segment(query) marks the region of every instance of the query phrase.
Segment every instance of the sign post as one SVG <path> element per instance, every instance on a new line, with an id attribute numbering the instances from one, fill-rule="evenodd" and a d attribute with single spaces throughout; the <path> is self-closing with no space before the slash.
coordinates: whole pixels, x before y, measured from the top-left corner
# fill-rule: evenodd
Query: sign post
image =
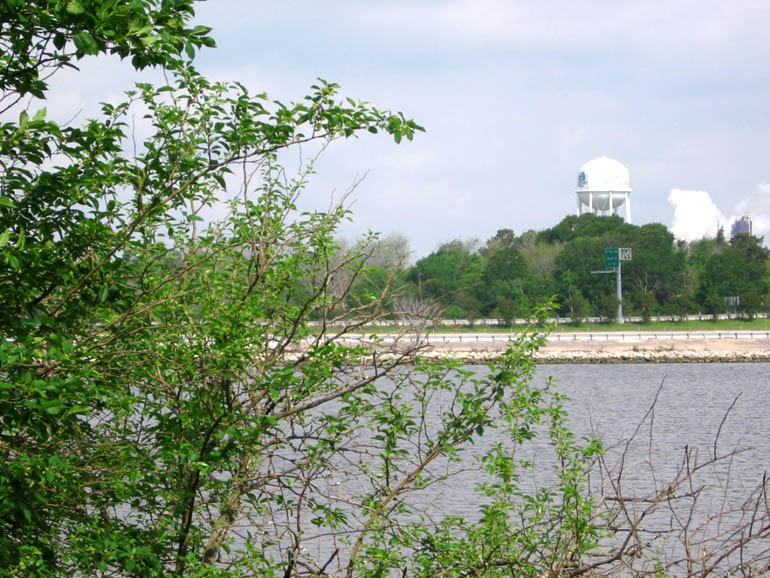
<path id="1" fill-rule="evenodd" d="M 616 295 L 618 300 L 617 319 L 618 323 L 624 323 L 622 304 L 622 269 L 621 262 L 631 260 L 632 258 L 632 248 L 609 248 L 605 250 L 604 257 L 605 271 L 592 271 L 592 273 L 616 273 Z"/>

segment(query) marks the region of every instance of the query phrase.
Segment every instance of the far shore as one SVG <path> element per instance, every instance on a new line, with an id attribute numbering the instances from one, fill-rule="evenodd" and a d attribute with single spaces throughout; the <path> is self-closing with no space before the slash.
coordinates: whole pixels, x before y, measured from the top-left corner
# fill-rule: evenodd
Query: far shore
<path id="1" fill-rule="evenodd" d="M 541 363 L 675 363 L 692 362 L 703 363 L 726 362 L 770 362 L 770 342 L 766 339 L 691 339 L 684 341 L 659 339 L 650 339 L 642 342 L 614 341 L 550 341 L 536 353 L 536 360 Z M 449 342 L 426 346 L 421 353 L 422 357 L 433 358 L 457 359 L 472 363 L 482 363 L 498 357 L 506 348 L 505 341 L 489 342 Z"/>

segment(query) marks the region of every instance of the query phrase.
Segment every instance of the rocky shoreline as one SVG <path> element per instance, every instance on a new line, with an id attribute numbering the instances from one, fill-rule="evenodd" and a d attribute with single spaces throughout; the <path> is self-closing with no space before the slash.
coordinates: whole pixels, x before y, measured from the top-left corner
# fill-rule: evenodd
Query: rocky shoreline
<path id="1" fill-rule="evenodd" d="M 537 352 L 536 360 L 540 363 L 725 363 L 770 362 L 770 340 L 723 339 L 721 340 L 690 340 L 682 342 L 674 342 L 662 340 L 650 340 L 643 343 L 615 342 L 610 341 L 598 342 L 573 342 L 549 343 Z M 419 355 L 426 358 L 460 360 L 470 364 L 490 361 L 499 356 L 505 349 L 505 344 L 498 342 L 477 344 L 459 343 L 449 343 L 424 347 Z"/>

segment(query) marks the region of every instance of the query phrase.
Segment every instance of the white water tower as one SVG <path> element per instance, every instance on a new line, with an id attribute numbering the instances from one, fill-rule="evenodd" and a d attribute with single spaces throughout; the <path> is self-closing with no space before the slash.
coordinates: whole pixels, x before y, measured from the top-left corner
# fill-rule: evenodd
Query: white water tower
<path id="1" fill-rule="evenodd" d="M 576 194 L 577 198 L 577 216 L 587 213 L 592 213 L 604 216 L 619 214 L 627 223 L 631 223 L 631 191 L 629 171 L 623 164 L 609 157 L 601 156 L 585 163 L 579 170 Z"/>

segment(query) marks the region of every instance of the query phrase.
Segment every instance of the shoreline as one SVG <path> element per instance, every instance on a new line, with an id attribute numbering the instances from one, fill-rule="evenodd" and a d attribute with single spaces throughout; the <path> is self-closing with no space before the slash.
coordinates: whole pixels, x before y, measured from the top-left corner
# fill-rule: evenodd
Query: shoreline
<path id="1" fill-rule="evenodd" d="M 549 342 L 534 355 L 538 363 L 562 364 L 567 363 L 735 363 L 770 362 L 770 341 L 758 339 L 733 339 L 705 340 L 682 341 L 658 340 L 648 340 L 641 342 L 604 341 L 600 342 Z M 418 355 L 425 358 L 458 360 L 470 363 L 483 363 L 493 360 L 505 350 L 505 342 L 481 343 L 454 342 L 426 346 Z"/>

